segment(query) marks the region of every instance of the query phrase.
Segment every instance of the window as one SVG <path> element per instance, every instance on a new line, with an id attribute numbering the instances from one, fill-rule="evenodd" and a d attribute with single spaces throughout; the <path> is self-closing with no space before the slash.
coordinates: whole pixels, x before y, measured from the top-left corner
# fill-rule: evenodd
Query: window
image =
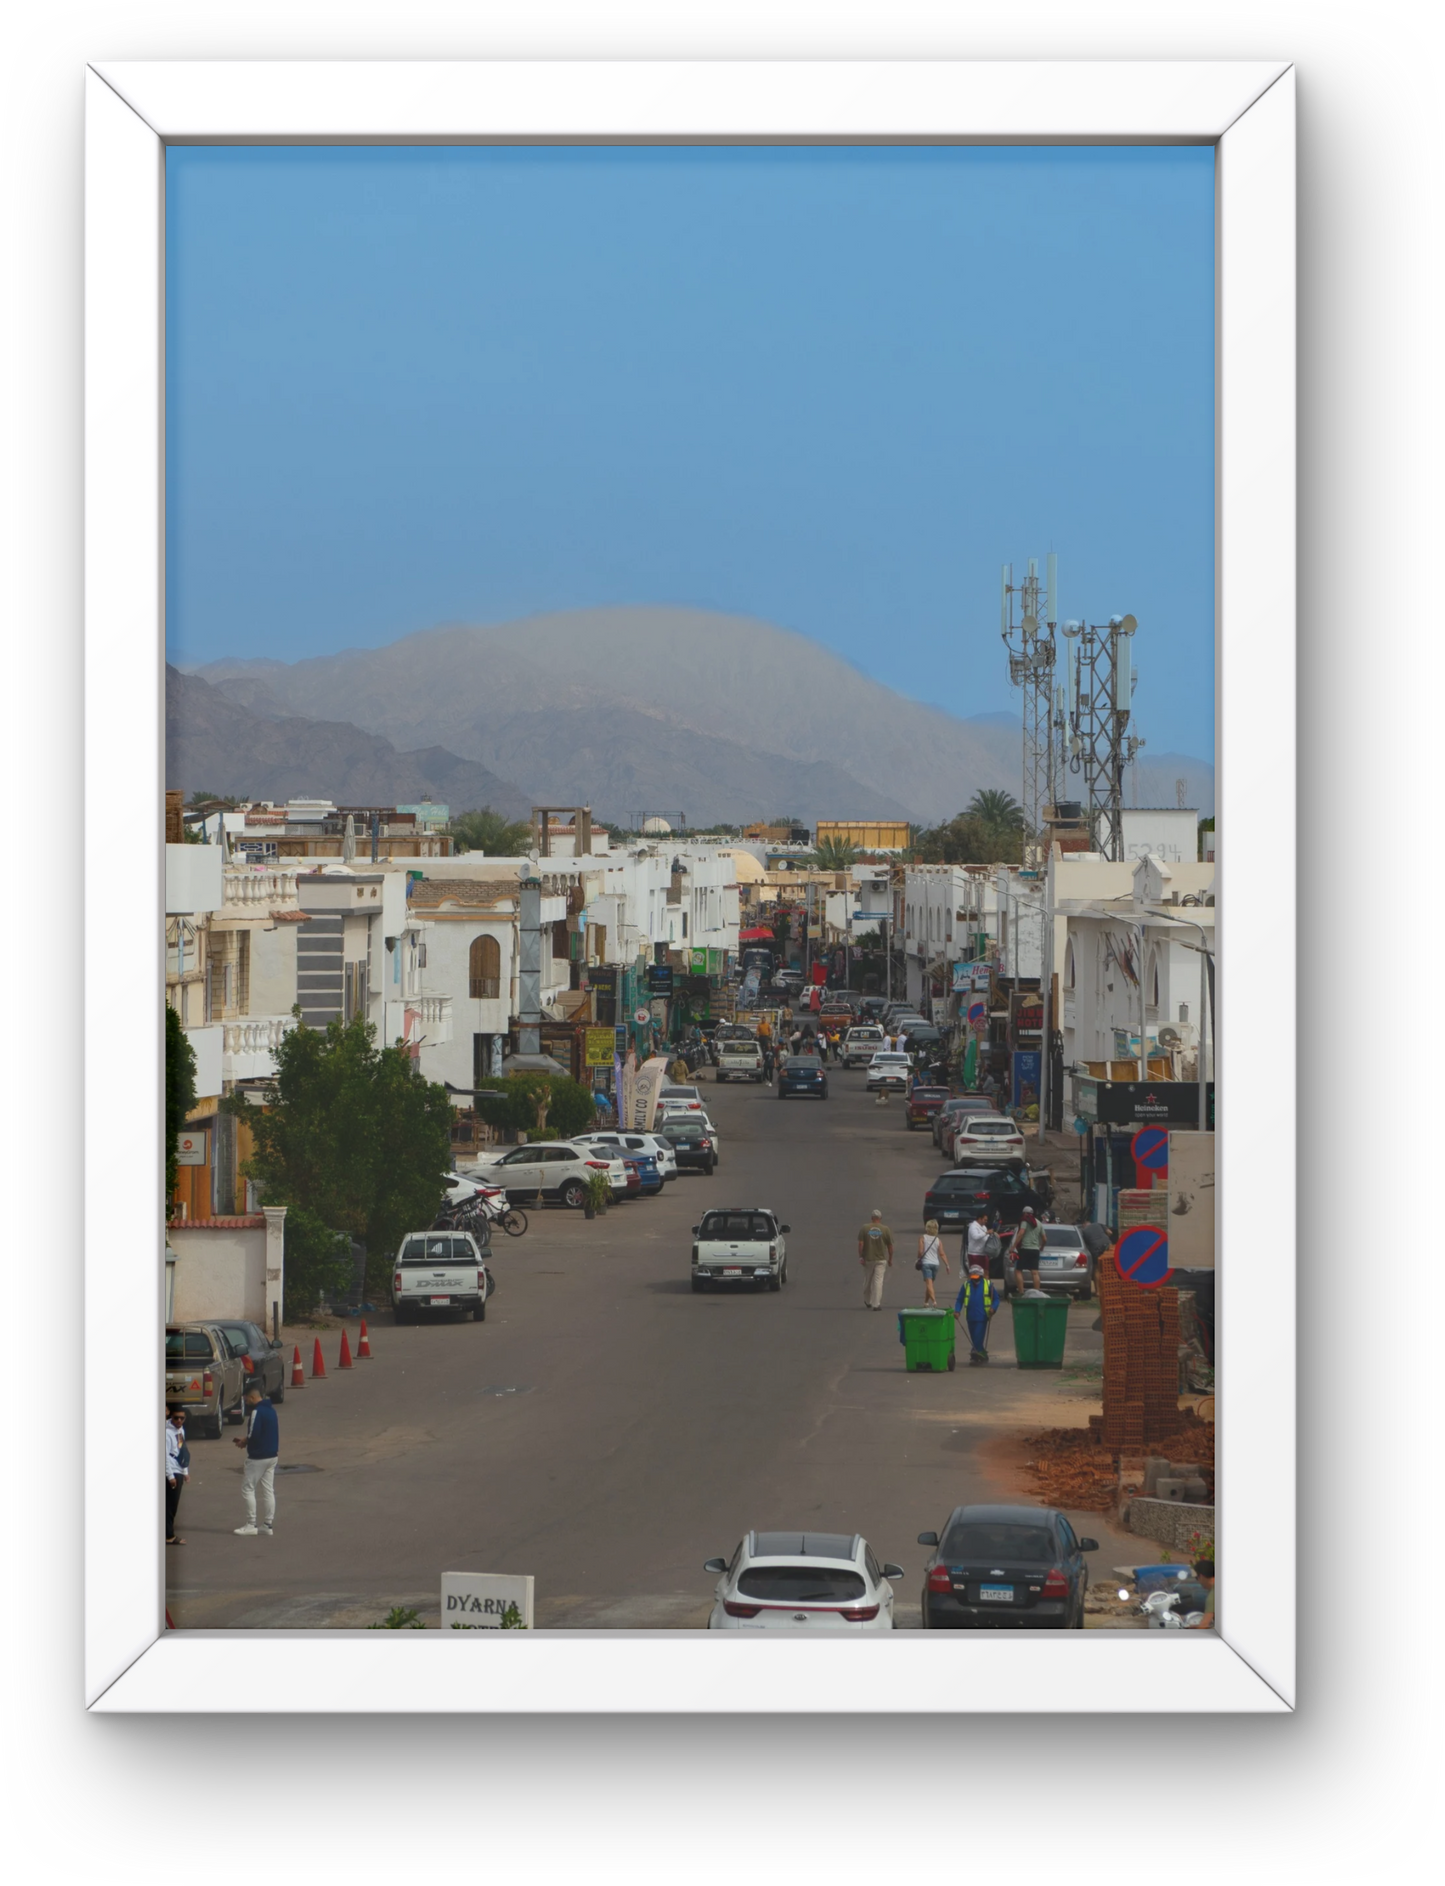
<path id="1" fill-rule="evenodd" d="M 990 1562 L 1003 1565 L 1037 1562 L 1052 1564 L 1054 1559 L 1054 1542 L 1044 1528 L 1012 1523 L 961 1522 L 949 1528 L 939 1553 L 945 1560 Z"/>
<path id="2" fill-rule="evenodd" d="M 500 944 L 494 936 L 482 935 L 473 940 L 469 954 L 469 994 L 472 999 L 498 999 L 500 987 Z"/>
<path id="3" fill-rule="evenodd" d="M 754 1566 L 743 1572 L 738 1581 L 738 1593 L 744 1597 L 787 1604 L 856 1602 L 865 1596 L 866 1586 L 859 1573 L 840 1568 L 804 1565 L 793 1566 Z"/>

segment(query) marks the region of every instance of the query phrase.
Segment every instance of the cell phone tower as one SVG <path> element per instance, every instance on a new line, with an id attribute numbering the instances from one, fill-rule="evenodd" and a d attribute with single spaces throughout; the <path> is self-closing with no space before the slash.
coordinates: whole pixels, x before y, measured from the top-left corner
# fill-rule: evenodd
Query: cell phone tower
<path id="1" fill-rule="evenodd" d="M 1013 584 L 1011 563 L 1001 567 L 1001 634 L 1008 652 L 1010 681 L 1022 690 L 1022 807 L 1025 823 L 1024 862 L 1037 866 L 1041 857 L 1040 839 L 1045 809 L 1054 803 L 1057 759 L 1053 706 L 1055 688 L 1057 601 L 1057 556 L 1052 552 L 1047 555 L 1045 579 L 1041 582 L 1037 557 L 1028 559 L 1027 573 L 1020 585 Z"/>
<path id="2" fill-rule="evenodd" d="M 1131 731 L 1134 694 L 1139 678 L 1132 661 L 1132 641 L 1138 625 L 1133 615 L 1113 616 L 1105 626 L 1071 621 L 1063 623 L 1066 651 L 1055 693 L 1053 719 L 1059 756 L 1058 779 L 1071 775 L 1079 779 L 1088 805 L 1094 849 L 1115 862 L 1124 860 L 1122 819 L 1125 771 L 1147 742 Z"/>

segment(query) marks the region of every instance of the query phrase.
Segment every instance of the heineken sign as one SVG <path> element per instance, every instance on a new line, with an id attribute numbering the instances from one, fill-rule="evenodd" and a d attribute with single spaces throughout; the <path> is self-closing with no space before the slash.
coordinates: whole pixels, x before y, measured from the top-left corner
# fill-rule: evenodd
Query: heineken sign
<path id="1" fill-rule="evenodd" d="M 1199 1110 L 1198 1083 L 1165 1081 L 1147 1082 L 1099 1082 L 1090 1083 L 1094 1088 L 1094 1110 L 1080 1109 L 1084 1116 L 1110 1125 L 1139 1125 L 1156 1124 L 1197 1126 Z M 1210 1130 L 1214 1128 L 1214 1085 L 1211 1081 L 1207 1089 L 1207 1123 Z"/>

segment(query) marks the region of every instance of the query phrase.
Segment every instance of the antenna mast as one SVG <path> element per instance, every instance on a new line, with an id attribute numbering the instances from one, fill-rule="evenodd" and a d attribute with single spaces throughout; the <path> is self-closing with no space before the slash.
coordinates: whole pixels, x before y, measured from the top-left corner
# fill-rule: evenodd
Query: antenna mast
<path id="1" fill-rule="evenodd" d="M 1041 838 L 1045 810 L 1054 804 L 1057 761 L 1062 761 L 1062 747 L 1056 754 L 1054 705 L 1056 649 L 1054 634 L 1057 618 L 1057 557 L 1048 553 L 1045 582 L 1040 581 L 1037 557 L 1029 559 L 1023 583 L 1012 584 L 1012 565 L 1003 565 L 1001 583 L 1001 634 L 1008 652 L 1010 681 L 1022 690 L 1022 807 L 1025 823 L 1024 862 L 1037 868 L 1041 859 Z"/>
<path id="2" fill-rule="evenodd" d="M 1089 808 L 1094 848 L 1115 862 L 1124 860 L 1122 824 L 1124 774 L 1146 742 L 1130 730 L 1133 694 L 1139 676 L 1132 666 L 1132 639 L 1138 625 L 1133 615 L 1115 616 L 1104 626 L 1065 622 L 1065 680 L 1058 692 L 1055 720 L 1061 735 L 1061 771 L 1065 760 L 1070 773 L 1081 776 Z"/>

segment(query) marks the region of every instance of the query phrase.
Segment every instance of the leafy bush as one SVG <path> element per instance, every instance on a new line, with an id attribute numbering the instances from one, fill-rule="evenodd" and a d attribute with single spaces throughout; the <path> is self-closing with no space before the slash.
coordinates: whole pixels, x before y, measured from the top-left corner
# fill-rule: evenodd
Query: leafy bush
<path id="1" fill-rule="evenodd" d="M 349 1290 L 353 1276 L 350 1237 L 332 1230 L 315 1214 L 299 1204 L 288 1207 L 285 1225 L 284 1315 L 288 1321 L 315 1311 L 323 1297 L 342 1297 Z"/>
<path id="2" fill-rule="evenodd" d="M 398 1606 L 391 1609 L 384 1620 L 367 1626 L 370 1630 L 385 1629 L 425 1629 L 425 1625 L 419 1620 L 419 1614 L 415 1608 Z"/>
<path id="3" fill-rule="evenodd" d="M 567 1077 L 536 1072 L 526 1072 L 485 1080 L 475 1093 L 474 1103 L 479 1116 L 500 1130 L 527 1133 L 530 1142 L 549 1138 L 570 1138 L 590 1129 L 596 1113 L 590 1088 Z"/>
<path id="4" fill-rule="evenodd" d="M 588 1202 L 595 1211 L 606 1211 L 612 1202 L 612 1191 L 607 1175 L 599 1171 L 590 1174 L 586 1183 Z"/>
<path id="5" fill-rule="evenodd" d="M 165 1013 L 166 1126 L 165 1205 L 167 1218 L 171 1211 L 178 1178 L 177 1140 L 184 1127 L 187 1116 L 196 1104 L 196 1058 L 177 1012 L 167 1004 Z"/>

